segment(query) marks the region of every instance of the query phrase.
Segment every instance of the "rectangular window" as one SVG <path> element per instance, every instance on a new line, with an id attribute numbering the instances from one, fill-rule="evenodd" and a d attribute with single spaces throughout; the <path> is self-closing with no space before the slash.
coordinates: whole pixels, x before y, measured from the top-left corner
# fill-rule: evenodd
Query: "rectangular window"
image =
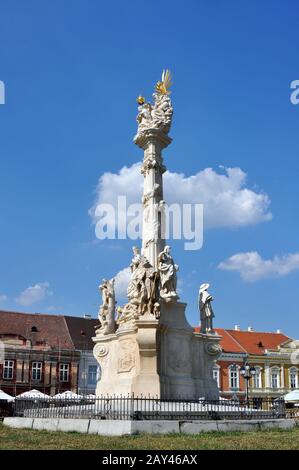
<path id="1" fill-rule="evenodd" d="M 253 384 L 254 388 L 261 388 L 261 374 L 259 370 L 257 369 L 256 368 L 256 373 L 253 377 Z"/>
<path id="2" fill-rule="evenodd" d="M 12 360 L 6 360 L 4 361 L 3 374 L 3 379 L 9 379 L 9 380 L 13 379 L 14 365 L 14 361 Z"/>
<path id="3" fill-rule="evenodd" d="M 69 380 L 69 364 L 60 364 L 59 371 L 59 378 L 60 382 L 68 382 Z"/>
<path id="4" fill-rule="evenodd" d="M 32 365 L 32 380 L 35 381 L 41 381 L 42 377 L 42 362 L 33 362 Z"/>
<path id="5" fill-rule="evenodd" d="M 230 388 L 233 389 L 237 389 L 239 388 L 238 371 L 236 370 L 230 370 Z"/>
<path id="6" fill-rule="evenodd" d="M 279 388 L 279 381 L 278 372 L 272 372 L 271 375 L 271 388 L 275 388 L 273 389 Z"/>
<path id="7" fill-rule="evenodd" d="M 298 385 L 298 380 L 297 371 L 291 371 L 290 376 L 290 387 L 291 389 L 295 389 L 298 387 L 297 383 Z"/>
<path id="8" fill-rule="evenodd" d="M 218 368 L 214 368 L 213 371 L 213 378 L 216 382 L 219 389 L 220 387 L 220 370 Z"/>
<path id="9" fill-rule="evenodd" d="M 89 365 L 88 368 L 88 384 L 91 385 L 96 385 L 97 381 L 97 369 L 98 369 L 96 365 Z"/>

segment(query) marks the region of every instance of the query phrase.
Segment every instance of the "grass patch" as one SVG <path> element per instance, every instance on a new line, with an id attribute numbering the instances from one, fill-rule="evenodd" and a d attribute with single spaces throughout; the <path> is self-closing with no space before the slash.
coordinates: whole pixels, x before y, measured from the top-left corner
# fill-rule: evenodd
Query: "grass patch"
<path id="1" fill-rule="evenodd" d="M 194 435 L 171 434 L 162 436 L 146 434 L 141 434 L 134 436 L 110 437 L 81 434 L 73 432 L 64 433 L 58 432 L 39 431 L 27 429 L 14 429 L 0 424 L 0 450 L 7 450 L 124 450 L 128 449 L 159 450 L 248 450 L 256 449 L 277 450 L 299 450 L 299 428 L 288 430 L 272 430 L 252 432 L 211 432 Z"/>

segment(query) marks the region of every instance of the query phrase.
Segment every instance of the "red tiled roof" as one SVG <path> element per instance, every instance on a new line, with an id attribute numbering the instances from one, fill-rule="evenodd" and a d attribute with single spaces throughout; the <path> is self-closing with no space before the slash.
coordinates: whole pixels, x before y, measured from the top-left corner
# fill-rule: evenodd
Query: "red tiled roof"
<path id="1" fill-rule="evenodd" d="M 252 332 L 231 330 L 225 330 L 248 354 L 264 354 L 265 350 L 276 349 L 278 346 L 287 341 L 291 339 L 284 334 L 278 333 L 272 333 L 253 331 Z"/>
<path id="2" fill-rule="evenodd" d="M 71 350 L 92 350 L 94 345 L 92 338 L 95 334 L 95 327 L 99 325 L 99 321 L 91 318 L 47 314 L 11 312 L 5 311 L 0 311 L 0 335 L 10 335 L 19 336 L 37 342 L 43 343 L 52 349 Z M 32 331 L 32 327 L 36 328 L 36 332 Z"/>
<path id="3" fill-rule="evenodd" d="M 0 311 L 0 335 L 17 335 L 24 338 L 47 344 L 51 349 L 74 350 L 75 348 L 67 327 L 64 316 L 58 315 L 25 313 Z M 33 332 L 31 327 L 35 327 L 37 331 Z"/>
<path id="4" fill-rule="evenodd" d="M 227 330 L 220 328 L 215 329 L 215 330 L 222 338 L 220 342 L 220 344 L 224 352 L 241 353 L 246 353 L 246 350 L 237 342 L 235 340 L 228 332 Z"/>
<path id="5" fill-rule="evenodd" d="M 253 332 L 244 331 L 230 330 L 219 328 L 214 329 L 222 337 L 220 344 L 224 352 L 231 353 L 265 354 L 265 350 L 276 349 L 280 345 L 290 340 L 289 337 L 280 333 L 272 333 L 252 331 Z M 195 331 L 199 332 L 199 327 L 195 327 Z"/>

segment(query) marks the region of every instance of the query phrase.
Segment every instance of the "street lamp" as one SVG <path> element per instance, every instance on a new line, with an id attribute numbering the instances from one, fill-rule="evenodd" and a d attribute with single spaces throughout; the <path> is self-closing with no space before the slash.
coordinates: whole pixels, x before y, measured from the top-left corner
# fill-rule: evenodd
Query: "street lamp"
<path id="1" fill-rule="evenodd" d="M 256 374 L 256 372 L 255 368 L 249 365 L 248 362 L 244 362 L 246 363 L 240 368 L 240 373 L 243 377 L 246 382 L 246 402 L 248 402 L 248 392 L 249 382 L 250 378 Z"/>

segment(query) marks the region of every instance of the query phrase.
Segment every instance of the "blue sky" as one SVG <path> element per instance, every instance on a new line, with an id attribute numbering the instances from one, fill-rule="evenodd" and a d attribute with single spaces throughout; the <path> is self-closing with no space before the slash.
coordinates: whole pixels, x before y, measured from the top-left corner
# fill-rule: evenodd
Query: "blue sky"
<path id="1" fill-rule="evenodd" d="M 264 194 L 271 202 L 269 207 L 260 207 L 257 199 L 254 210 L 262 210 L 262 217 L 252 217 L 250 223 L 239 226 L 215 227 L 205 231 L 203 248 L 195 252 L 183 251 L 183 242 L 173 242 L 173 256 L 180 267 L 181 299 L 188 302 L 188 318 L 193 325 L 199 323 L 196 302 L 199 283 L 209 281 L 215 298 L 216 326 L 232 327 L 236 324 L 266 331 L 279 329 L 298 339 L 299 228 L 297 203 L 299 190 L 298 135 L 299 107 L 290 103 L 290 83 L 299 78 L 298 64 L 299 6 L 295 1 L 159 1 L 41 0 L 0 0 L 0 78 L 6 85 L 6 104 L 0 106 L 0 161 L 1 165 L 0 206 L 0 308 L 8 310 L 47 312 L 77 315 L 96 314 L 100 300 L 97 287 L 102 277 L 112 277 L 130 263 L 132 241 L 111 241 L 97 242 L 89 210 L 98 196 L 96 189 L 100 177 L 106 172 L 117 174 L 125 166 L 130 167 L 141 159 L 141 151 L 131 142 L 136 130 L 136 96 L 142 92 L 149 98 L 163 68 L 169 67 L 174 74 L 173 101 L 175 112 L 171 133 L 173 143 L 165 153 L 165 163 L 171 172 L 189 177 L 212 167 L 217 192 L 217 175 L 226 175 L 224 168 L 240 168 L 246 175 L 244 186 L 236 190 L 236 198 L 247 190 L 254 196 Z M 245 253 L 257 252 L 250 260 L 250 268 Z"/>

